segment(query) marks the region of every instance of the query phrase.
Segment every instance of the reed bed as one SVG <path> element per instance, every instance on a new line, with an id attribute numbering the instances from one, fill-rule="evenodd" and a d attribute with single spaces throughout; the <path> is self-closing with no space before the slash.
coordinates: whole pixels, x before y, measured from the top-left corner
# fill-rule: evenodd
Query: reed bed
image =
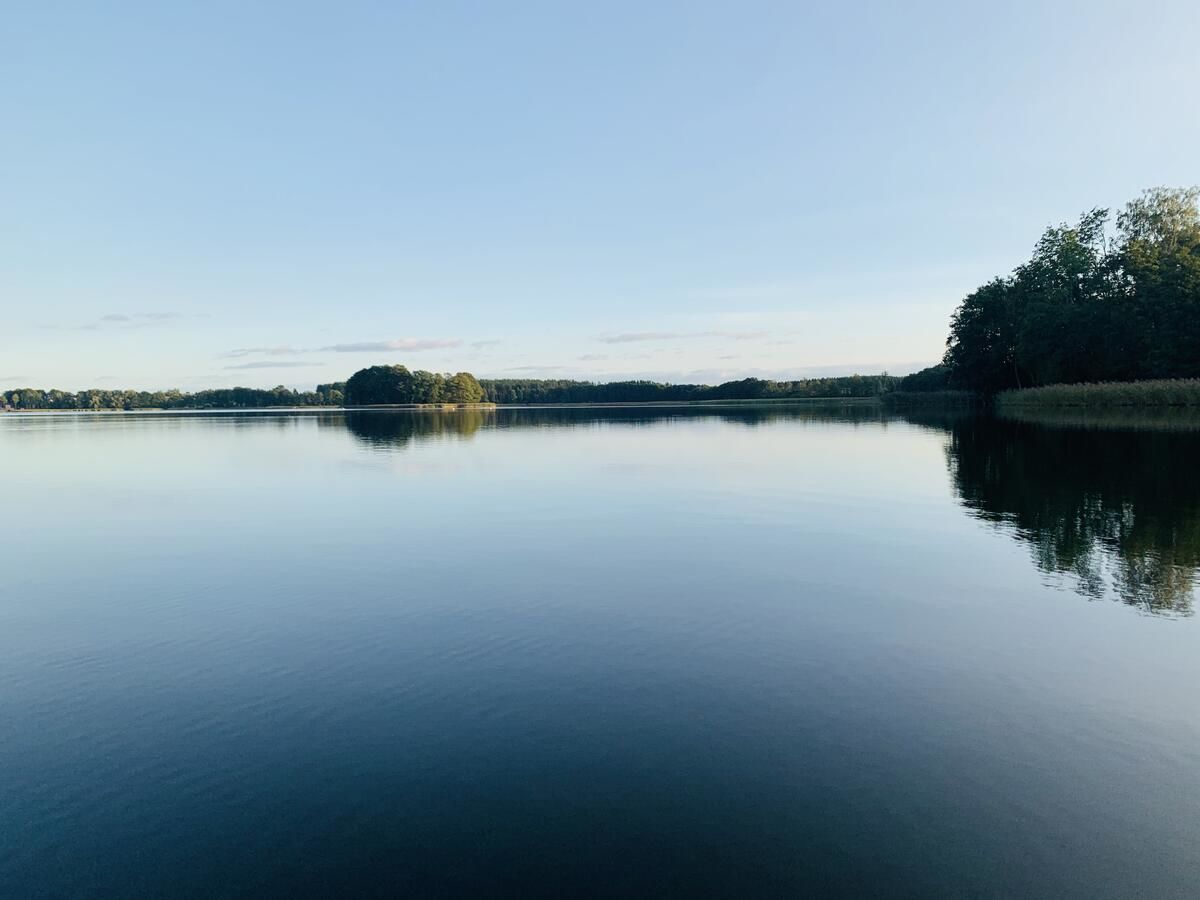
<path id="1" fill-rule="evenodd" d="M 1083 384 L 1056 385 L 1001 392 L 996 399 L 996 404 L 1000 409 L 1022 407 L 1178 407 L 1200 406 L 1200 379 L 1163 379 L 1132 382 L 1110 382 Z"/>

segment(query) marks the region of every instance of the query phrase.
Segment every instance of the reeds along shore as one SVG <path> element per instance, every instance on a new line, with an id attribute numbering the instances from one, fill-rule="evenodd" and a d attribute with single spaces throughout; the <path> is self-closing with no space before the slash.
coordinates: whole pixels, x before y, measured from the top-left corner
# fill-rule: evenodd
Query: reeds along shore
<path id="1" fill-rule="evenodd" d="M 1130 382 L 1111 382 L 1080 384 L 1065 384 L 1005 391 L 996 396 L 996 405 L 999 409 L 1025 407 L 1182 407 L 1200 406 L 1200 379 L 1164 379 Z"/>

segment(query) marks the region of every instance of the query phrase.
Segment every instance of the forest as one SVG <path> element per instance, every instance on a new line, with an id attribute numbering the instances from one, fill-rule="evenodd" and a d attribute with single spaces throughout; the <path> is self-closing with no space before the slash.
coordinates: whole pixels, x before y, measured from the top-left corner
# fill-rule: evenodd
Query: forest
<path id="1" fill-rule="evenodd" d="M 893 389 L 900 380 L 885 373 L 881 375 L 815 378 L 793 381 L 775 381 L 750 378 L 727 382 L 715 386 L 691 384 L 668 384 L 642 380 L 607 382 L 529 379 L 481 380 L 489 400 L 502 404 L 673 402 L 826 398 L 855 398 L 874 397 Z"/>
<path id="2" fill-rule="evenodd" d="M 0 391 L 0 406 L 16 410 L 132 410 L 243 409 L 281 407 L 327 407 L 393 404 L 465 404 L 487 402 L 510 405 L 541 404 L 668 402 L 877 397 L 895 389 L 900 379 L 890 375 L 830 377 L 788 381 L 775 381 L 749 378 L 716 385 L 668 384 L 646 381 L 595 382 L 568 380 L 512 379 L 477 379 L 471 373 L 440 374 L 398 366 L 374 366 L 356 372 L 348 381 L 317 385 L 315 391 L 298 391 L 283 386 L 267 389 L 236 387 L 186 393 L 178 390 L 148 391 L 95 389 L 76 392 L 28 388 Z"/>
<path id="3" fill-rule="evenodd" d="M 1113 216 L 1109 209 L 1096 208 L 1082 215 L 1076 223 L 1048 227 L 1036 244 L 1030 258 L 1008 275 L 997 277 L 967 295 L 952 315 L 943 363 L 904 378 L 899 387 L 907 393 L 959 388 L 989 396 L 1008 390 L 1048 385 L 1200 378 L 1200 190 L 1158 188 L 1145 191 Z"/>
<path id="4" fill-rule="evenodd" d="M 356 372 L 345 384 L 345 402 L 349 405 L 488 402 L 506 405 L 584 403 L 685 402 L 720 400 L 749 400 L 874 397 L 893 389 L 900 379 L 886 375 L 812 379 L 781 382 L 749 378 L 714 386 L 690 384 L 666 384 L 643 380 L 607 382 L 543 379 L 476 379 L 468 373 L 444 376 L 418 370 L 411 372 L 403 366 L 376 366 Z"/>
<path id="5" fill-rule="evenodd" d="M 79 410 L 83 411 L 156 409 L 236 409 L 309 406 L 340 406 L 343 402 L 343 383 L 316 385 L 315 391 L 298 391 L 282 386 L 269 389 L 238 387 L 204 390 L 192 393 L 176 390 L 150 391 L 95 389 L 73 392 L 53 389 L 19 388 L 0 392 L 0 406 L 18 410 Z"/>

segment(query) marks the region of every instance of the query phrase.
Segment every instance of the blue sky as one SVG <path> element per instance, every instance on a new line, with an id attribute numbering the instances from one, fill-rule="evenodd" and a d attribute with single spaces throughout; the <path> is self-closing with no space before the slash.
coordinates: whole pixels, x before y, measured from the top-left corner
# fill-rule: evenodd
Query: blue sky
<path id="1" fill-rule="evenodd" d="M 0 387 L 314 385 L 380 362 L 501 377 L 646 377 L 687 380 L 911 369 L 940 357 L 949 314 L 963 293 L 1023 259 L 1043 227 L 1097 205 L 1118 206 L 1147 186 L 1200 183 L 1200 121 L 1194 97 L 1200 71 L 1200 14 L 1193 3 L 828 3 L 218 3 L 10 3 L 0 33 L 0 167 Z"/>

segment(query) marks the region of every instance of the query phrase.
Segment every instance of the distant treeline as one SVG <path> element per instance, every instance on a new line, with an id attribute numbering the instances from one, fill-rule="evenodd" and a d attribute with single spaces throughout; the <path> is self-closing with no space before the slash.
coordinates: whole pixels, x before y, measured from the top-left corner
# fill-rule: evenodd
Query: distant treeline
<path id="1" fill-rule="evenodd" d="M 345 384 L 345 402 L 349 405 L 467 403 L 489 402 L 506 405 L 582 403 L 673 402 L 713 400 L 747 400 L 826 397 L 874 397 L 893 389 L 900 379 L 887 375 L 813 379 L 780 382 L 749 378 L 714 386 L 687 384 L 667 384 L 648 381 L 596 382 L 565 380 L 521 379 L 477 379 L 469 373 L 445 375 L 418 370 L 410 371 L 403 366 L 376 366 L 356 372 Z"/>
<path id="2" fill-rule="evenodd" d="M 397 404 L 469 404 L 487 402 L 509 405 L 715 401 L 878 397 L 893 391 L 902 379 L 885 374 L 776 381 L 749 378 L 716 385 L 670 384 L 647 381 L 596 382 L 563 380 L 514 379 L 479 380 L 469 373 L 441 374 L 395 366 L 374 366 L 355 373 L 347 382 L 318 385 L 314 391 L 297 391 L 281 386 L 272 389 L 232 388 L 185 393 L 180 391 L 89 390 L 77 392 L 23 388 L 0 392 L 0 405 L 15 409 L 96 410 L 259 408 L 287 406 L 351 406 Z"/>
<path id="3" fill-rule="evenodd" d="M 1035 246 L 1032 257 L 1007 276 L 995 278 L 965 297 L 952 316 L 943 363 L 903 379 L 899 390 L 907 392 L 939 391 L 955 387 L 991 396 L 1005 390 L 1047 385 L 1200 377 L 1200 191 L 1158 188 L 1127 204 L 1110 223 L 1110 210 L 1097 208 L 1083 215 L 1077 224 L 1049 227 Z"/>
<path id="4" fill-rule="evenodd" d="M 270 389 L 259 389 L 240 387 L 206 390 L 190 393 L 173 390 L 152 392 L 129 390 L 90 390 L 71 392 L 53 389 L 21 388 L 0 392 L 0 405 L 16 409 L 95 410 L 259 408 L 283 406 L 340 406 L 343 402 L 343 383 L 317 385 L 315 391 L 297 391 L 281 386 Z"/>
<path id="5" fill-rule="evenodd" d="M 853 398 L 876 397 L 893 390 L 900 378 L 885 375 L 818 378 L 790 381 L 775 381 L 750 378 L 722 383 L 716 386 L 688 384 L 667 384 L 648 381 L 628 381 L 601 383 L 584 381 L 527 379 L 485 379 L 480 382 L 489 401 L 503 404 L 607 403 L 826 398 Z"/>

